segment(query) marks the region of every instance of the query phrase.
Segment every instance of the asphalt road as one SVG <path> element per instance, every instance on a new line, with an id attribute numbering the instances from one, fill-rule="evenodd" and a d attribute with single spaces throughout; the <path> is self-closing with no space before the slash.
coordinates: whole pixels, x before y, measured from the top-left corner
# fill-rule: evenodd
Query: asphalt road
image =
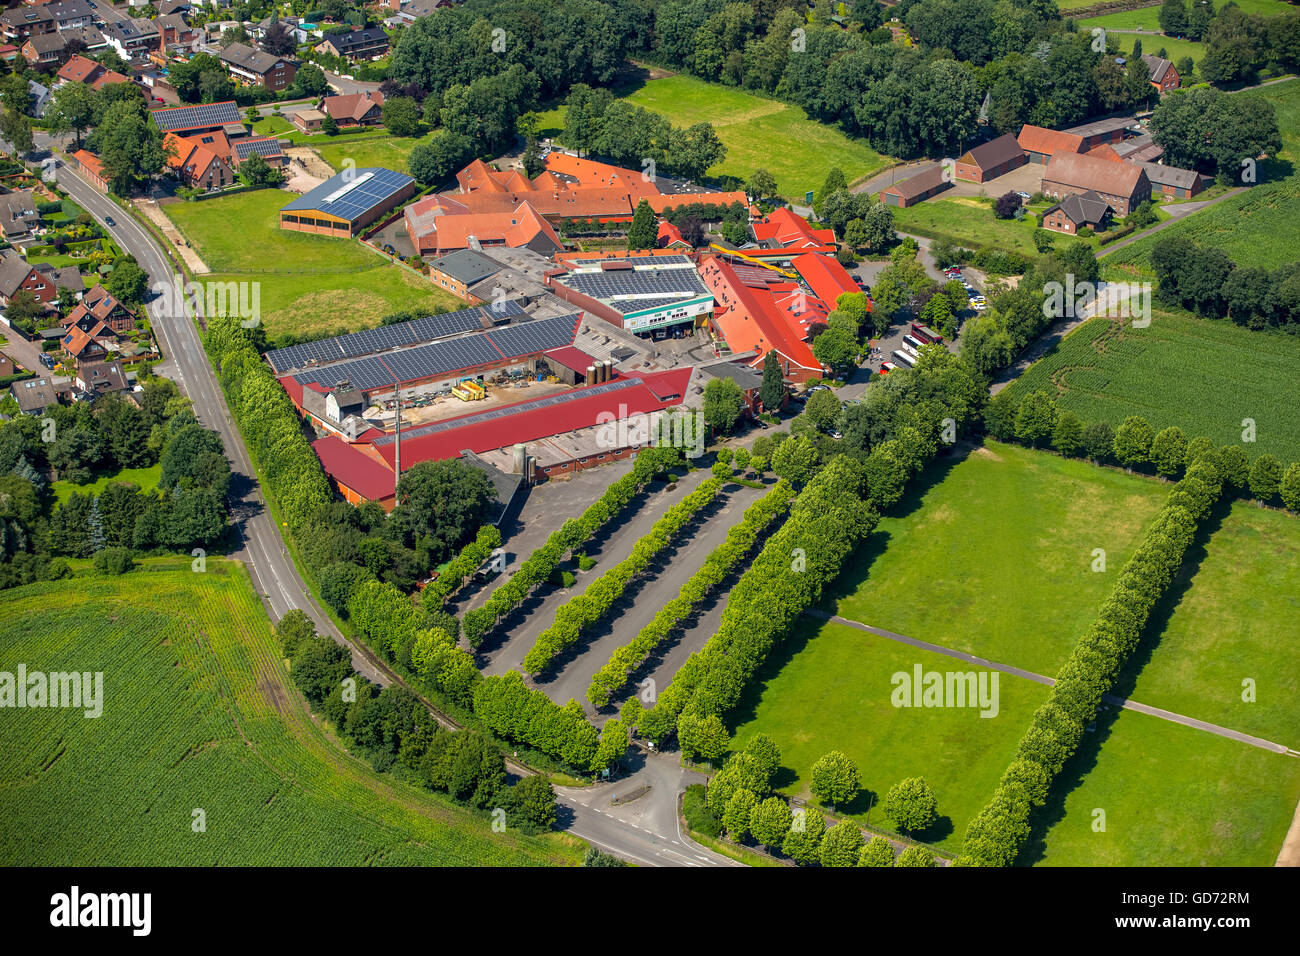
<path id="1" fill-rule="evenodd" d="M 293 608 L 301 609 L 316 623 L 317 629 L 350 649 L 356 671 L 381 686 L 404 682 L 365 648 L 345 639 L 311 596 L 288 554 L 282 537 L 267 510 L 242 438 L 235 427 L 192 320 L 162 311 L 155 300 L 149 309 L 160 345 L 183 392 L 193 401 L 197 418 L 220 434 L 234 473 L 238 499 L 232 501 L 232 517 L 244 547 L 233 556 L 244 561 L 273 622 Z M 655 755 L 642 759 L 635 772 L 616 782 L 583 789 L 564 789 L 559 793 L 565 829 L 609 851 L 646 866 L 739 865 L 695 844 L 681 834 L 677 824 L 676 804 L 685 774 L 674 755 Z M 59 165 L 59 186 L 101 222 L 119 245 L 134 256 L 154 284 L 172 282 L 176 271 L 151 235 L 126 212 L 75 174 L 67 165 Z M 608 807 L 610 797 L 626 786 L 650 785 L 636 824 L 626 822 L 629 810 Z"/>

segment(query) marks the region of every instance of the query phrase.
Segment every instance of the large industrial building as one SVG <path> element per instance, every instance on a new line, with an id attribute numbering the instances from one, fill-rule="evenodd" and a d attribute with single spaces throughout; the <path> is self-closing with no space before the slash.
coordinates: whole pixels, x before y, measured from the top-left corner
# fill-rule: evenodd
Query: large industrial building
<path id="1" fill-rule="evenodd" d="M 380 167 L 344 170 L 283 207 L 280 212 L 280 226 L 285 229 L 348 238 L 357 234 L 411 197 L 416 192 L 416 182 L 410 176 Z"/>
<path id="2" fill-rule="evenodd" d="M 598 260 L 571 260 L 567 271 L 549 277 L 549 285 L 556 295 L 577 307 L 599 316 L 622 330 L 636 334 L 660 337 L 671 332 L 704 327 L 714 307 L 714 296 L 697 273 L 695 261 L 684 255 L 605 257 Z"/>

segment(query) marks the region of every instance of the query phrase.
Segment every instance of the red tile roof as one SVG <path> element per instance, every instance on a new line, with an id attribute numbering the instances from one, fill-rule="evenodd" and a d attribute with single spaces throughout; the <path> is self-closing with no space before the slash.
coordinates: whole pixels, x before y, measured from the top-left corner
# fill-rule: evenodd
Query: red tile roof
<path id="1" fill-rule="evenodd" d="M 793 259 L 792 266 L 809 285 L 815 295 L 824 302 L 829 309 L 835 309 L 839 295 L 846 293 L 856 293 L 862 290 L 840 263 L 830 255 L 806 254 Z"/>
<path id="2" fill-rule="evenodd" d="M 585 352 L 573 346 L 567 346 L 544 353 L 544 357 L 584 376 L 589 368 L 595 364 L 596 359 Z"/>
<path id="3" fill-rule="evenodd" d="M 395 482 L 393 469 L 377 461 L 359 447 L 350 444 L 337 436 L 331 435 L 311 443 L 327 474 L 337 482 L 353 490 L 368 500 L 381 500 L 395 494 Z"/>
<path id="4" fill-rule="evenodd" d="M 1018 144 L 1023 151 L 1051 155 L 1058 152 L 1075 153 L 1083 153 L 1083 138 L 1079 135 L 1026 124 L 1022 128 L 1017 139 Z"/>
<path id="5" fill-rule="evenodd" d="M 753 223 L 752 229 L 756 239 L 761 242 L 774 239 L 782 248 L 797 248 L 809 251 L 834 251 L 835 240 L 833 229 L 813 229 L 805 219 L 786 208 L 782 207 L 773 211 L 765 222 Z"/>
<path id="6" fill-rule="evenodd" d="M 759 354 L 752 364 L 758 365 L 767 351 L 774 350 L 793 366 L 820 375 L 822 369 L 809 344 L 802 339 L 806 331 L 797 325 L 789 311 L 778 306 L 772 293 L 752 289 L 744 283 L 729 264 L 719 258 L 713 257 L 706 260 L 700 270 L 702 279 L 713 290 L 716 302 L 713 321 L 734 353 L 755 351 Z"/>

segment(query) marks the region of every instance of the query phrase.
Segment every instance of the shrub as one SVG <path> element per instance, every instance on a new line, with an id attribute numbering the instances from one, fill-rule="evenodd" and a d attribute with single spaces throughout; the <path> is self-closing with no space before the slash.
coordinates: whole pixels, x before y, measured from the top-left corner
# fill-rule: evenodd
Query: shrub
<path id="1" fill-rule="evenodd" d="M 133 569 L 135 565 L 132 553 L 129 549 L 121 547 L 106 547 L 94 555 L 93 566 L 96 571 L 107 574 L 118 575 L 125 573 Z"/>

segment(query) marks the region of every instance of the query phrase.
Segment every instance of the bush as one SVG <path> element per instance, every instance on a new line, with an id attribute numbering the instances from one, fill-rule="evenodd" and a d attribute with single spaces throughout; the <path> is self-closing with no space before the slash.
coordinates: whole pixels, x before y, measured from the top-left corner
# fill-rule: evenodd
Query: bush
<path id="1" fill-rule="evenodd" d="M 706 800 L 706 787 L 701 783 L 688 786 L 683 796 L 682 809 L 688 828 L 711 838 L 718 838 L 722 831 L 722 822 L 708 807 Z"/>
<path id="2" fill-rule="evenodd" d="M 96 571 L 107 574 L 118 575 L 125 573 L 133 569 L 135 565 L 132 553 L 129 549 L 121 547 L 106 547 L 94 555 L 93 566 Z"/>

